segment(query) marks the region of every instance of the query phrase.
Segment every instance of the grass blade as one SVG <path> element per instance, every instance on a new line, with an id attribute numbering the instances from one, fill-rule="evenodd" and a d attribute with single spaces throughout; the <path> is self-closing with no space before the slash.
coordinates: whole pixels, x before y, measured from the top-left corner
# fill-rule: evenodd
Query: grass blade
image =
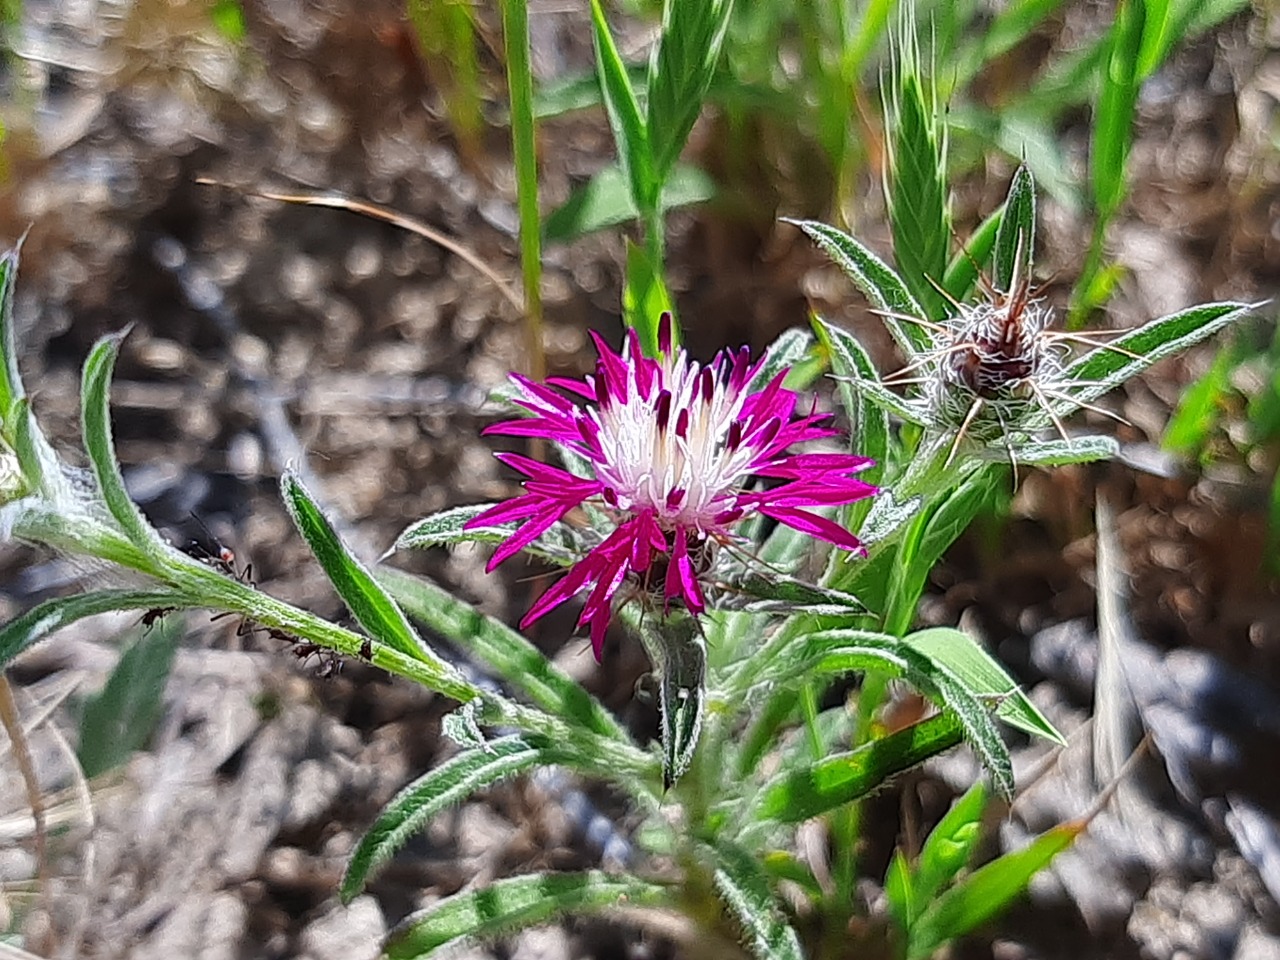
<path id="1" fill-rule="evenodd" d="M 881 789 L 887 779 L 959 744 L 964 738 L 964 729 L 954 714 L 942 713 L 849 752 L 829 756 L 807 766 L 789 769 L 763 789 L 756 816 L 786 823 L 797 823 L 822 814 Z"/>
<path id="2" fill-rule="evenodd" d="M 395 602 L 347 548 L 295 473 L 286 470 L 281 479 L 281 494 L 289 514 L 341 598 L 362 628 L 374 639 L 422 662 L 434 665 L 443 672 L 453 675 L 455 669 L 437 656 L 425 645 Z"/>
<path id="3" fill-rule="evenodd" d="M 951 235 L 946 172 L 946 123 L 932 84 L 923 75 L 912 7 L 903 8 L 888 93 L 884 105 L 888 148 L 884 189 L 892 234 L 895 260 L 902 278 L 930 319 L 940 320 L 950 313 L 950 306 L 933 285 L 944 281 Z"/>
<path id="4" fill-rule="evenodd" d="M 615 907 L 657 907 L 669 904 L 667 887 L 635 878 L 612 876 L 596 870 L 579 873 L 537 873 L 503 879 L 480 889 L 456 894 L 406 919 L 390 936 L 384 948 L 387 960 L 418 960 L 446 947 L 474 944 L 553 920 L 561 915 L 597 913 Z"/>
<path id="5" fill-rule="evenodd" d="M 611 33 L 599 0 L 591 0 L 592 21 L 598 74 L 609 120 L 619 155 L 619 162 L 629 186 L 632 202 L 643 217 L 656 209 L 661 181 L 655 176 L 647 127 Z"/>
<path id="6" fill-rule="evenodd" d="M 1145 30 L 1146 0 L 1120 0 L 1111 33 L 1106 65 L 1102 75 L 1102 88 L 1095 113 L 1093 128 L 1093 146 L 1090 164 L 1094 196 L 1100 222 L 1107 222 L 1119 207 L 1127 192 L 1127 159 L 1132 140 L 1132 124 L 1139 86 L 1139 58 Z"/>
<path id="7" fill-rule="evenodd" d="M 1013 899 L 1024 891 L 1035 873 L 1044 868 L 1056 855 L 1069 847 L 1086 827 L 1082 820 L 1055 827 L 1039 837 L 1027 848 L 1003 856 L 980 868 L 934 900 L 911 930 L 907 955 L 912 960 L 928 957 L 941 945 L 975 929 L 993 917 Z"/>
<path id="8" fill-rule="evenodd" d="M 378 578 L 409 614 L 460 647 L 513 689 L 544 710 L 599 734 L 626 742 L 631 740 L 618 722 L 595 698 L 559 669 L 519 633 L 494 618 L 488 617 L 439 587 L 411 574 L 383 567 L 378 570 Z"/>
<path id="9" fill-rule="evenodd" d="M 155 557 L 170 549 L 150 525 L 127 493 L 115 453 L 111 433 L 109 402 L 110 381 L 119 344 L 128 331 L 102 338 L 94 346 L 83 367 L 81 412 L 84 444 L 106 506 L 128 539 L 144 554 Z"/>
<path id="10" fill-rule="evenodd" d="M 178 615 L 171 619 L 162 617 L 156 625 L 144 627 L 125 649 L 102 690 L 86 702 L 80 723 L 77 754 L 84 775 L 88 780 L 123 764 L 134 751 L 141 749 L 149 738 L 161 713 L 165 688 L 183 629 L 182 618 Z"/>
<path id="11" fill-rule="evenodd" d="M 541 244 L 532 78 L 527 8 L 526 0 L 501 0 L 513 150 L 516 179 L 524 305 L 526 344 L 529 356 L 528 373 L 535 381 L 545 378 L 545 360 L 542 331 L 541 266 Z M 464 16 L 470 18 L 470 11 L 464 8 Z"/>
<path id="12" fill-rule="evenodd" d="M 733 0 L 666 0 L 663 6 L 662 32 L 651 59 L 648 75 L 647 127 L 650 137 L 655 178 L 663 181 L 682 150 L 696 120 L 715 72 L 733 8 Z"/>

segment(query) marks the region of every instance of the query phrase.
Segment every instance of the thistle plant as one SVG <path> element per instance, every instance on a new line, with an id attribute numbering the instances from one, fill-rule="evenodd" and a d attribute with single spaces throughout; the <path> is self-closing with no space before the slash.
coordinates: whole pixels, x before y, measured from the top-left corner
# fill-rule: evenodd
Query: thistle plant
<path id="1" fill-rule="evenodd" d="M 444 725 L 457 750 L 395 797 L 354 849 L 338 893 L 351 900 L 432 817 L 488 786 L 547 765 L 613 788 L 635 811 L 629 863 L 591 871 L 526 873 L 453 893 L 406 917 L 383 946 L 388 958 L 419 958 L 574 913 L 677 911 L 692 920 L 690 957 L 738 949 L 760 958 L 923 957 L 993 916 L 1085 827 L 1069 822 L 974 870 L 969 867 L 988 793 L 1012 796 L 1016 786 L 1002 725 L 1060 744 L 1061 735 L 973 637 L 949 627 L 912 630 L 930 570 L 990 499 L 1008 489 L 1009 464 L 1051 466 L 1114 456 L 1111 437 L 1074 435 L 1068 418 L 1157 361 L 1202 340 L 1250 311 L 1246 303 L 1203 304 L 1110 339 L 1054 333 L 1054 317 L 1034 296 L 1035 187 L 1028 171 L 1016 172 L 1005 204 L 952 257 L 943 149 L 927 83 L 900 84 L 888 133 L 896 271 L 851 235 L 815 221 L 797 221 L 879 312 L 911 375 L 883 378 L 856 337 L 821 318 L 782 335 L 759 359 L 730 348 L 702 365 L 680 348 L 674 320 L 659 310 L 625 333 L 620 352 L 596 336 L 596 371 L 584 379 L 515 377 L 515 414 L 489 432 L 541 440 L 555 462 L 509 452 L 498 457 L 521 477 L 522 491 L 504 502 L 461 506 L 411 524 L 388 552 L 492 543 L 491 569 L 522 556 L 559 574 L 523 617 L 527 626 L 557 607 L 583 603 L 578 620 L 598 659 L 609 642 L 644 644 L 652 660 L 663 713 L 658 731 L 631 731 L 521 634 L 426 579 L 356 558 L 297 475 L 286 472 L 279 489 L 291 517 L 359 627 L 351 630 L 269 596 L 226 562 L 202 562 L 165 541 L 128 498 L 112 444 L 108 392 L 120 335 L 101 339 L 85 362 L 81 400 L 87 472 L 65 465 L 39 430 L 20 376 L 11 314 L 18 252 L 0 259 L 0 534 L 102 562 L 127 584 L 47 601 L 0 628 L 0 666 L 69 623 L 103 611 L 197 609 L 242 616 L 247 628 L 370 663 L 459 703 Z M 899 851 L 880 884 L 884 897 L 863 898 L 859 803 L 902 772 L 966 742 L 987 772 L 934 829 L 915 857 Z M 926 706 L 906 725 L 883 711 L 894 682 L 915 688 Z M 835 409 L 827 412 L 807 391 L 825 369 L 835 376 Z M 799 845 L 796 830 L 812 822 L 827 842 Z M 880 910 L 879 924 L 852 922 Z"/>

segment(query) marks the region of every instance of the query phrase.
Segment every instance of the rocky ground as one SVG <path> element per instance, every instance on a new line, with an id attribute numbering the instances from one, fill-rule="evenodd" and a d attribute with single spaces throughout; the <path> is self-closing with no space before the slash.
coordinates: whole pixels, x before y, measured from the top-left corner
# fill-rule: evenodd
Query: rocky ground
<path id="1" fill-rule="evenodd" d="M 113 394 L 116 436 L 131 492 L 174 541 L 215 537 L 252 565 L 260 588 L 335 618 L 344 613 L 280 509 L 274 480 L 285 463 L 302 464 L 363 554 L 376 557 L 409 521 L 447 506 L 499 497 L 509 486 L 480 436 L 487 392 L 525 362 L 520 320 L 490 281 L 428 241 L 350 214 L 252 199 L 236 188 L 291 187 L 344 191 L 396 207 L 457 238 L 517 283 L 513 180 L 504 130 L 494 126 L 473 149 L 460 149 L 395 2 L 263 0 L 247 3 L 247 38 L 233 45 L 210 27 L 204 2 L 26 2 L 24 30 L 5 79 L 15 95 L 0 212 L 0 239 L 9 244 L 29 226 L 17 303 L 25 374 L 43 425 L 63 450 L 75 449 L 79 366 L 95 337 L 131 323 Z M 1110 596 L 1134 712 L 1106 722 L 1107 742 L 1132 747 L 1145 726 L 1155 746 L 1088 835 L 1004 922 L 956 949 L 969 956 L 1280 958 L 1280 801 L 1269 764 L 1280 745 L 1280 601 L 1262 572 L 1268 463 L 1221 464 L 1201 475 L 1170 462 L 1152 448 L 1182 388 L 1213 356 L 1166 364 L 1118 401 L 1131 425 L 1118 428 L 1133 463 L 1026 476 L 1011 519 L 958 545 L 938 572 L 924 617 L 951 624 L 967 614 L 1073 741 L 1056 759 L 1019 748 L 1025 791 L 998 831 L 1001 844 L 1088 811 L 1099 789 L 1089 720 L 1097 687 L 1097 595 Z M 0 792 L 0 918 L 23 923 L 29 949 L 49 957 L 372 958 L 380 934 L 412 908 L 473 882 L 533 868 L 596 865 L 611 834 L 625 839 L 625 812 L 563 780 L 512 783 L 438 821 L 349 909 L 332 895 L 352 842 L 396 789 L 443 756 L 438 722 L 449 706 L 356 662 L 337 674 L 270 641 L 191 616 L 151 745 L 106 783 L 77 781 L 69 759 L 70 703 L 105 680 L 130 619 L 73 628 L 13 668 L 58 830 L 40 897 L 26 803 L 9 763 Z M 1264 299 L 1280 288 L 1280 162 L 1271 143 L 1280 89 L 1277 19 L 1244 15 L 1180 53 L 1142 102 L 1132 201 L 1114 232 L 1114 255 L 1130 269 L 1111 317 L 1121 327 L 1209 298 Z M 674 217 L 670 242 L 676 289 L 697 353 L 745 339 L 758 348 L 804 317 L 806 301 L 882 343 L 845 281 L 773 214 L 815 213 L 783 184 L 769 195 L 776 209 L 742 219 L 731 201 Z M 621 241 L 606 233 L 547 251 L 547 365 L 559 372 L 584 372 L 589 328 L 617 334 Z M 673 956 L 671 942 L 620 923 L 588 922 L 531 933 L 493 951 L 520 958 Z M 611 156 L 604 119 L 589 113 L 555 121 L 542 141 L 545 200 L 551 205 Z M 880 798 L 869 863 L 887 856 L 902 814 L 932 818 L 976 773 L 960 753 Z M 0 618 L 101 574 L 23 547 L 0 551 Z M 411 561 L 495 613 L 514 617 L 529 599 L 524 583 L 483 575 L 483 553 L 461 550 Z M 599 669 L 578 641 L 561 657 L 610 705 L 641 726 L 653 719 L 631 696 L 646 667 L 637 645 L 619 644 Z M 1046 295 L 1061 301 L 1087 243 L 1087 226 L 1065 208 L 1045 202 L 1042 268 Z M 580 12 L 534 9 L 536 68 L 549 77 L 589 66 Z M 1011 168 L 997 163 L 968 177 L 957 199 L 961 222 L 989 211 L 1000 199 Z M 1092 504 L 1100 490 L 1114 507 L 1114 551 L 1098 563 Z M 885 234 L 872 175 L 860 232 L 881 244 Z M 563 648 L 564 620 L 534 635 L 548 649 Z M 700 127 L 691 148 L 714 158 L 714 137 Z M 1067 136 L 1062 149 L 1078 159 L 1085 145 Z"/>

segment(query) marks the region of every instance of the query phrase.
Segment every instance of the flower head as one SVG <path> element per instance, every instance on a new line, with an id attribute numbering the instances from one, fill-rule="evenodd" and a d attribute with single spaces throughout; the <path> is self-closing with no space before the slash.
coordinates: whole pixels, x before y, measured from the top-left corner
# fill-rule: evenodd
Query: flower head
<path id="1" fill-rule="evenodd" d="M 860 541 L 840 525 L 808 509 L 844 505 L 875 494 L 876 488 L 854 477 L 873 462 L 853 454 L 788 452 L 794 445 L 835 435 L 823 414 L 797 414 L 798 394 L 782 386 L 785 370 L 758 390 L 750 389 L 761 363 L 752 364 L 748 348 L 721 352 L 705 367 L 673 347 L 671 317 L 664 313 L 659 332 L 660 357 L 644 357 L 634 330 L 629 331 L 620 355 L 593 333 L 598 353 L 596 372 L 584 379 L 552 378 L 544 385 L 513 375 L 524 396 L 516 402 L 533 416 L 494 425 L 484 432 L 549 439 L 585 460 L 591 476 L 580 476 L 514 453 L 497 454 L 500 460 L 525 476 L 524 493 L 475 517 L 468 526 L 515 522 L 521 525 L 494 553 L 488 570 L 522 550 L 575 507 L 590 503 L 610 522 L 600 541 L 534 603 L 520 624 L 523 628 L 578 594 L 588 594 L 579 623 L 589 629 L 595 655 L 599 660 L 614 601 L 624 584 L 661 597 L 665 605 L 678 601 L 696 615 L 706 608 L 701 579 L 713 570 L 718 547 L 733 542 L 735 524 L 758 513 L 850 551 L 861 551 Z"/>
<path id="2" fill-rule="evenodd" d="M 1053 386 L 1063 371 L 1064 346 L 1061 335 L 1048 330 L 1053 315 L 1043 302 L 1031 294 L 1029 262 L 1024 266 L 1020 252 L 1007 293 L 997 289 L 987 280 L 979 278 L 986 299 L 976 304 L 954 304 L 957 315 L 939 327 L 938 346 L 928 355 L 926 366 L 931 372 L 926 402 L 939 421 L 953 427 L 971 428 L 974 435 L 984 439 L 1000 436 L 1029 417 L 1048 409 L 1049 398 L 1057 392 Z M 992 418 L 981 417 L 984 406 L 991 408 Z"/>

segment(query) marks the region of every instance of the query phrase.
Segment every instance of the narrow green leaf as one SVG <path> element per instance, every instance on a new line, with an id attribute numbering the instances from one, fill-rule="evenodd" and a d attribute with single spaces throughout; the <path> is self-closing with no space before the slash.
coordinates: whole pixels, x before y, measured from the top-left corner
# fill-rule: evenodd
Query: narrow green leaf
<path id="1" fill-rule="evenodd" d="M 648 75 L 647 127 L 651 141 L 655 178 L 663 180 L 681 152 L 697 118 L 715 72 L 733 8 L 733 0 L 701 0 L 691 3 L 684 0 L 667 0 L 663 5 L 662 31 L 651 60 Z"/>
<path id="2" fill-rule="evenodd" d="M 625 172 L 619 166 L 607 166 L 574 190 L 566 202 L 546 216 L 543 226 L 544 239 L 548 242 L 567 242 L 596 231 L 631 222 L 641 215 L 630 194 Z M 708 201 L 716 196 L 715 182 L 701 169 L 685 164 L 676 164 L 661 187 L 660 210 L 664 212 Z"/>
<path id="3" fill-rule="evenodd" d="M 917 631 L 904 638 L 904 643 L 925 657 L 938 668 L 950 674 L 974 696 L 999 701 L 995 712 L 1002 720 L 1030 734 L 1044 738 L 1058 745 L 1065 745 L 1066 741 L 1050 722 L 1020 690 L 1001 665 L 968 635 L 954 628 L 940 627 Z"/>
<path id="4" fill-rule="evenodd" d="M 157 622 L 143 627 L 125 648 L 102 690 L 86 701 L 79 728 L 77 758 L 85 777 L 91 779 L 124 763 L 134 751 L 142 749 L 150 737 L 161 714 L 165 689 L 178 644 L 183 634 L 181 614 L 175 612 L 171 617 L 160 617 Z"/>
<path id="5" fill-rule="evenodd" d="M 1150 322 L 1112 341 L 1108 346 L 1098 347 L 1071 363 L 1064 372 L 1064 379 L 1077 381 L 1081 386 L 1071 388 L 1072 401 L 1062 401 L 1058 409 L 1068 412 L 1080 404 L 1089 402 L 1147 369 L 1160 360 L 1188 349 L 1256 309 L 1256 305 L 1234 302 L 1224 302 L 1196 306 Z"/>
<path id="6" fill-rule="evenodd" d="M 887 908 L 890 915 L 904 933 L 909 927 L 917 910 L 913 897 L 911 872 L 905 854 L 899 849 L 894 852 L 886 872 L 884 887 Z"/>
<path id="7" fill-rule="evenodd" d="M 291 518 L 345 604 L 360 625 L 372 638 L 422 662 L 432 664 L 448 674 L 456 673 L 455 669 L 437 656 L 425 645 L 395 602 L 348 549 L 296 474 L 288 470 L 281 476 L 281 494 Z"/>
<path id="8" fill-rule="evenodd" d="M 871 401 L 865 392 L 853 388 L 852 382 L 877 383 L 880 378 L 868 354 L 855 336 L 813 315 L 810 322 L 829 355 L 833 373 L 839 377 L 837 393 L 850 421 L 850 438 L 853 452 L 873 459 L 876 464 L 860 474 L 868 483 L 877 484 L 883 476 L 889 453 L 889 425 L 885 407 Z M 871 499 L 851 506 L 848 527 L 856 531 L 871 508 Z"/>
<path id="9" fill-rule="evenodd" d="M 591 0 L 591 7 L 597 69 L 607 113 L 618 151 L 620 164 L 629 187 L 632 202 L 643 215 L 656 207 L 661 181 L 654 175 L 649 133 L 599 0 Z"/>
<path id="10" fill-rule="evenodd" d="M 758 361 L 758 368 L 754 375 L 744 388 L 747 393 L 762 391 L 778 374 L 788 371 L 788 378 L 784 379 L 784 384 L 795 389 L 802 385 L 791 383 L 790 373 L 807 359 L 813 349 L 813 337 L 808 331 L 797 328 L 788 328 L 766 349 L 764 356 Z"/>
<path id="11" fill-rule="evenodd" d="M 42 492 L 47 500 L 54 503 L 67 502 L 50 489 L 50 480 L 58 481 L 62 479 L 59 462 L 40 430 L 31 412 L 29 398 L 24 397 L 14 403 L 7 419 L 13 429 L 13 448 L 26 484 Z"/>
<path id="12" fill-rule="evenodd" d="M 755 613 L 779 611 L 787 612 L 802 611 L 817 615 L 846 616 L 867 613 L 867 608 L 855 595 L 838 589 L 816 585 L 781 573 L 771 572 L 767 574 L 750 573 L 731 582 L 733 589 L 760 602 L 748 602 L 742 609 Z M 801 537 L 812 547 L 812 538 Z"/>
<path id="13" fill-rule="evenodd" d="M 659 689 L 664 788 L 669 790 L 690 766 L 699 741 L 705 708 L 707 649 L 700 622 L 691 616 L 673 611 L 665 617 L 648 617 L 641 622 L 639 631 L 658 679 Z"/>
<path id="14" fill-rule="evenodd" d="M 20 247 L 15 247 L 0 255 L 0 417 L 13 409 L 16 402 L 24 398 L 25 393 L 18 365 L 18 357 L 13 313 L 15 292 L 20 255 Z"/>
<path id="15" fill-rule="evenodd" d="M 884 100 L 887 154 L 884 188 L 898 272 L 916 300 L 925 310 L 929 319 L 941 320 L 950 312 L 949 305 L 933 285 L 943 282 L 950 247 L 951 229 L 946 171 L 946 120 L 932 84 L 924 75 L 917 42 L 913 6 L 904 5 L 894 52 L 892 70 Z"/>
<path id="16" fill-rule="evenodd" d="M 1120 455 L 1120 445 L 1114 438 L 1105 436 L 1082 436 L 1072 438 L 1068 441 L 1057 440 L 1049 441 L 1028 441 L 1017 445 L 1015 455 L 1017 464 L 1031 466 L 1057 466 L 1113 459 Z M 1008 456 L 1007 451 L 994 445 L 985 451 L 989 456 L 1003 460 Z"/>
<path id="17" fill-rule="evenodd" d="M 1090 163 L 1095 201 L 1101 221 L 1109 220 L 1119 207 L 1127 192 L 1127 159 L 1133 136 L 1133 115 L 1140 83 L 1138 76 L 1138 60 L 1144 32 L 1145 0 L 1120 0 L 1110 35 L 1109 49 L 1093 126 L 1093 144 Z"/>
<path id="18" fill-rule="evenodd" d="M 791 766 L 764 788 L 756 811 L 757 816 L 786 823 L 797 823 L 822 814 L 881 789 L 889 778 L 957 745 L 964 740 L 964 729 L 955 714 L 942 713 L 892 734 L 872 741 L 852 751 L 829 756 L 806 766 Z"/>
<path id="19" fill-rule="evenodd" d="M 357 845 L 350 859 L 339 890 L 342 901 L 349 902 L 365 887 L 371 875 L 387 863 L 433 817 L 476 792 L 536 766 L 564 763 L 570 757 L 546 738 L 529 735 L 514 735 L 500 738 L 459 753 L 406 786 L 390 801 Z"/>
<path id="20" fill-rule="evenodd" d="M 969 300 L 975 288 L 978 276 L 991 259 L 998 230 L 1003 222 L 1005 208 L 1001 207 L 982 221 L 969 238 L 965 246 L 952 257 L 943 279 L 943 285 L 953 299 L 963 303 Z"/>
<path id="21" fill-rule="evenodd" d="M 909 960 L 928 957 L 940 946 L 979 927 L 997 914 L 1011 901 L 1025 890 L 1034 875 L 1050 863 L 1056 855 L 1069 847 L 1085 828 L 1085 823 L 1077 821 L 1053 828 L 1040 836 L 1027 848 L 1007 854 L 980 868 L 934 900 L 912 929 L 907 953 Z"/>
<path id="22" fill-rule="evenodd" d="M 0 667 L 5 666 L 21 653 L 63 627 L 87 617 L 104 613 L 129 610 L 167 610 L 190 607 L 195 605 L 188 597 L 171 591 L 104 590 L 47 600 L 0 627 Z"/>
<path id="23" fill-rule="evenodd" d="M 913 322 L 911 318 L 922 321 L 928 317 L 898 275 L 857 240 L 835 228 L 819 222 L 781 218 L 786 222 L 799 227 L 836 263 L 871 303 L 872 307 L 883 314 L 883 323 L 909 359 L 918 352 L 932 348 L 932 341 L 928 332 L 920 322 Z"/>
<path id="24" fill-rule="evenodd" d="M 1215 428 L 1222 420 L 1225 401 L 1232 391 L 1231 374 L 1242 358 L 1242 351 L 1231 345 L 1223 345 L 1218 351 L 1209 370 L 1196 381 L 1185 389 L 1164 431 L 1162 447 L 1185 454 L 1196 454 L 1203 450 Z"/>
<path id="25" fill-rule="evenodd" d="M 419 960 L 445 947 L 470 945 L 550 921 L 565 914 L 579 915 L 603 912 L 616 907 L 661 907 L 669 904 L 670 896 L 665 886 L 630 877 L 609 875 L 597 870 L 580 873 L 539 873 L 506 878 L 479 889 L 466 891 L 449 897 L 406 919 L 392 932 L 384 948 L 387 960 Z"/>
<path id="26" fill-rule="evenodd" d="M 124 533 L 138 549 L 149 556 L 154 557 L 169 549 L 127 494 L 113 446 L 110 421 L 109 392 L 113 368 L 119 345 L 127 331 L 101 338 L 94 346 L 83 367 L 81 407 L 83 439 L 96 478 L 106 506 Z"/>
<path id="27" fill-rule="evenodd" d="M 663 314 L 674 314 L 673 303 L 660 272 L 643 247 L 634 244 L 628 237 L 625 241 L 626 255 L 625 279 L 622 300 L 624 322 L 627 326 L 636 330 L 645 355 L 651 357 L 659 355 L 659 328 Z M 673 341 L 678 343 L 679 323 L 672 321 Z"/>
<path id="28" fill-rule="evenodd" d="M 915 921 L 921 911 L 934 901 L 939 890 L 948 883 L 967 865 L 981 834 L 981 820 L 989 798 L 984 785 L 978 782 L 953 804 L 950 810 L 930 833 L 922 847 L 913 884 L 913 900 L 916 908 L 910 913 L 911 923 Z"/>
<path id="29" fill-rule="evenodd" d="M 537 379 L 545 370 L 546 365 L 543 351 L 541 282 L 542 264 L 536 145 L 536 124 L 532 107 L 533 94 L 527 0 L 500 0 L 509 98 L 513 156 L 516 178 L 526 346 L 531 355 L 526 368 Z M 460 35 L 457 45 L 469 54 L 467 58 L 469 81 L 445 97 L 447 105 L 466 104 L 462 126 L 476 136 L 479 131 L 478 88 L 475 66 L 475 31 L 471 11 L 464 5 L 438 4 L 436 9 L 453 14 Z"/>
<path id="30" fill-rule="evenodd" d="M 790 645 L 761 670 L 756 683 L 788 683 L 802 677 L 815 681 L 853 671 L 872 671 L 890 678 L 903 678 L 940 706 L 956 715 L 970 743 L 1003 795 L 1012 796 L 1013 782 L 1010 759 L 988 708 L 988 702 L 1017 702 L 1008 688 L 1016 689 L 1005 676 L 1004 690 L 990 692 L 969 673 L 956 669 L 946 655 L 937 655 L 925 639 L 922 650 L 909 638 L 903 640 L 888 634 L 850 629 L 830 629 L 815 632 Z M 1010 708 L 1009 713 L 1021 720 L 1026 716 L 1020 709 Z M 988 688 L 998 685 L 988 677 L 984 677 Z M 1002 677 L 1003 672 L 991 662 Z"/>
<path id="31" fill-rule="evenodd" d="M 736 844 L 722 839 L 712 847 L 715 868 L 713 878 L 718 893 L 739 925 L 746 940 L 756 957 L 769 960 L 803 960 L 804 955 L 796 932 L 787 922 L 771 889 L 767 873 L 754 855 Z"/>
<path id="32" fill-rule="evenodd" d="M 626 742 L 631 740 L 619 723 L 594 697 L 558 668 L 518 632 L 492 617 L 488 617 L 442 588 L 419 577 L 386 567 L 379 567 L 378 578 L 409 614 L 465 651 L 495 676 L 544 710 L 596 733 Z"/>
<path id="33" fill-rule="evenodd" d="M 552 80 L 536 89 L 533 100 L 534 116 L 539 122 L 574 112 L 602 105 L 603 98 L 598 72 L 593 69 L 589 72 L 573 74 Z M 647 99 L 648 64 L 633 64 L 626 67 L 629 85 L 636 95 L 638 102 Z"/>
<path id="34" fill-rule="evenodd" d="M 1143 30 L 1140 47 L 1137 57 L 1136 76 L 1139 81 L 1148 77 L 1157 68 L 1171 44 L 1174 21 L 1172 5 L 1168 0 L 1142 0 L 1145 11 Z"/>
<path id="35" fill-rule="evenodd" d="M 423 549 L 467 543 L 500 543 L 509 538 L 512 531 L 512 524 L 464 529 L 466 523 L 490 508 L 493 504 L 480 504 L 452 508 L 421 519 L 408 526 L 397 538 L 393 546 L 383 558 L 401 549 Z M 524 552 L 563 566 L 571 564 L 583 554 L 584 548 L 574 530 L 565 524 L 557 523 L 528 546 Z"/>
<path id="36" fill-rule="evenodd" d="M 995 285 L 999 291 L 1010 292 L 1016 278 L 1029 279 L 1034 261 L 1036 222 L 1035 184 L 1029 168 L 1024 164 L 1019 166 L 1012 180 L 1001 218 L 994 249 L 995 272 Z"/>

